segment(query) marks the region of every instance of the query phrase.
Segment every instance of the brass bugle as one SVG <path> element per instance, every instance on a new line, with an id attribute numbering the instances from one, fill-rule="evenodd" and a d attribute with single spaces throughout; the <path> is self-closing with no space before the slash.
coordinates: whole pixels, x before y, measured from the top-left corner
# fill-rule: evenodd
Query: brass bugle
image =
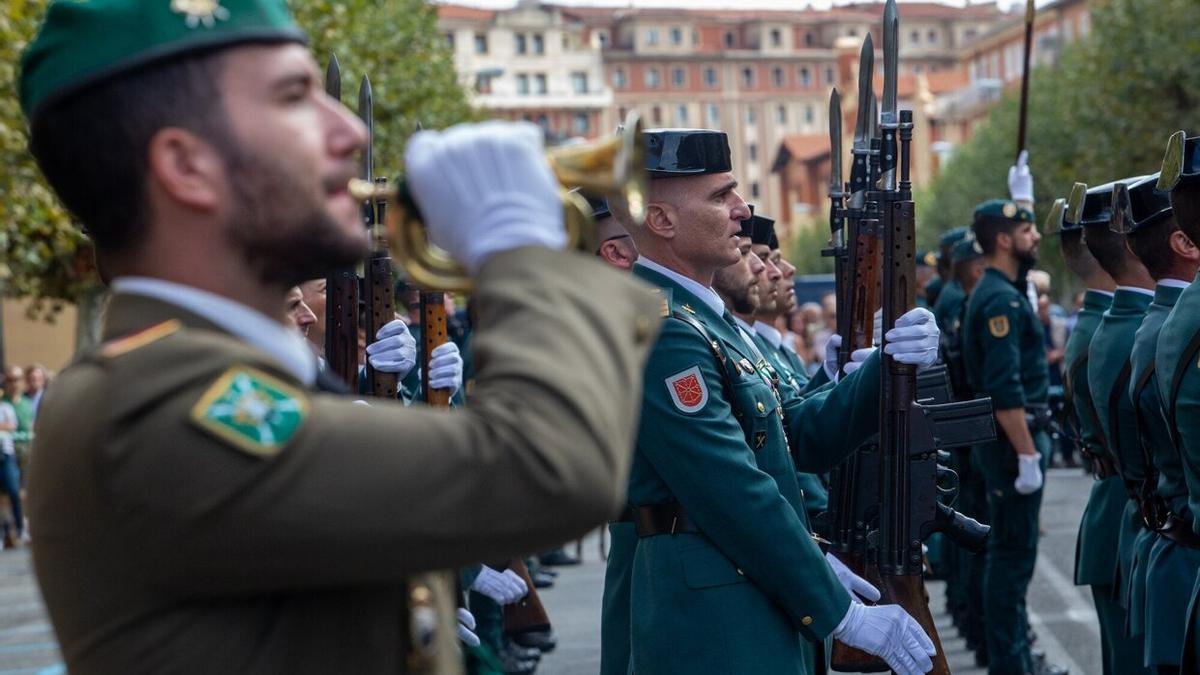
<path id="1" fill-rule="evenodd" d="M 596 241 L 590 206 L 580 192 L 596 197 L 603 197 L 620 212 L 628 213 L 633 222 L 639 224 L 644 221 L 648 184 L 641 119 L 636 112 L 631 112 L 617 132 L 601 140 L 553 148 L 547 151 L 546 157 L 559 184 L 564 211 L 564 223 L 570 248 L 590 250 Z M 350 180 L 349 193 L 358 200 L 387 200 L 385 238 L 393 260 L 411 282 L 424 289 L 457 292 L 470 291 L 472 284 L 469 275 L 449 254 L 431 243 L 425 225 L 403 179 L 384 187 L 358 178 Z"/>

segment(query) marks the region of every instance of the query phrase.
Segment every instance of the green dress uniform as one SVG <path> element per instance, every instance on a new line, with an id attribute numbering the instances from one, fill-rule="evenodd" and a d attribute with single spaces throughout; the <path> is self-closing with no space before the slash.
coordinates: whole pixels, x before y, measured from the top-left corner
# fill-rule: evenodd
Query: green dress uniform
<path id="1" fill-rule="evenodd" d="M 1025 599 L 1037 555 L 1038 519 L 1043 490 L 1022 496 L 1013 488 L 1017 473 L 1017 457 L 1008 441 L 1002 437 L 995 442 L 974 446 L 972 459 L 982 475 L 985 485 L 991 534 L 988 541 L 983 585 L 989 672 L 1022 674 L 1032 670 Z M 977 394 L 991 396 L 996 409 L 1030 408 L 1046 402 L 1048 382 L 1043 330 L 1025 294 L 1025 280 L 1012 281 L 996 268 L 988 268 L 971 294 L 963 324 L 964 361 L 970 385 Z M 1049 459 L 1049 436 L 1044 430 L 1030 429 L 1044 471 Z"/>
<path id="2" fill-rule="evenodd" d="M 1187 508 L 1189 513 L 1196 514 L 1200 508 L 1200 367 L 1195 354 L 1187 354 L 1188 347 L 1200 332 L 1200 285 L 1194 280 L 1179 296 L 1174 307 L 1163 323 L 1157 345 L 1156 364 L 1158 391 L 1163 408 L 1174 424 L 1170 429 L 1180 453 L 1181 467 L 1188 491 Z M 1197 629 L 1200 591 L 1200 572 L 1193 579 L 1193 590 L 1187 616 L 1187 623 L 1181 667 L 1188 673 L 1200 668 L 1200 633 Z M 1200 532 L 1193 517 L 1193 531 Z M 1187 355 L 1188 363 L 1182 362 Z"/>
<path id="3" fill-rule="evenodd" d="M 637 414 L 644 355 L 654 339 L 658 303 L 642 285 L 581 256 L 528 248 L 493 255 L 478 276 L 477 386 L 470 411 L 444 411 L 379 400 L 363 407 L 344 397 L 314 392 L 276 357 L 189 309 L 143 295 L 116 293 L 106 311 L 102 345 L 65 370 L 48 390 L 40 409 L 30 481 L 34 565 L 65 661 L 72 673 L 180 672 L 185 673 L 405 673 L 406 576 L 547 547 L 582 534 L 618 505 Z M 596 287 L 606 287 L 606 303 L 593 306 Z M 553 299 L 537 291 L 553 287 Z"/>
<path id="4" fill-rule="evenodd" d="M 762 372 L 753 365 L 754 355 L 731 319 L 667 275 L 639 261 L 634 274 L 662 288 L 670 314 L 647 367 L 642 416 L 628 498 L 638 510 L 639 540 L 632 565 L 632 670 L 640 675 L 691 673 L 809 673 L 815 648 L 839 623 L 851 599 L 832 573 L 811 535 L 795 474 L 798 469 L 817 473 L 831 468 L 878 427 L 877 405 L 879 372 L 877 356 L 839 385 L 784 405 Z"/>
<path id="5" fill-rule="evenodd" d="M 932 310 L 939 328 L 944 332 L 951 327 L 953 323 L 959 320 L 961 308 L 965 302 L 966 294 L 961 284 L 957 279 L 952 279 L 941 287 L 937 300 Z"/>
<path id="6" fill-rule="evenodd" d="M 1114 294 L 1111 306 L 1104 314 L 1090 344 L 1088 352 L 1088 384 L 1102 433 L 1113 456 L 1127 496 L 1119 522 L 1116 589 L 1118 603 L 1127 610 L 1123 642 L 1137 657 L 1134 670 L 1123 669 L 1119 672 L 1141 672 L 1141 609 L 1133 602 L 1138 578 L 1136 571 L 1138 561 L 1144 561 L 1152 541 L 1145 532 L 1135 496 L 1146 476 L 1147 468 L 1135 425 L 1133 405 L 1129 393 L 1132 368 L 1130 359 L 1135 335 L 1154 296 L 1148 290 L 1119 287 Z M 1141 591 L 1136 591 L 1137 600 L 1141 599 Z"/>
<path id="7" fill-rule="evenodd" d="M 1133 366 L 1130 393 L 1138 407 L 1139 428 L 1144 447 L 1149 451 L 1158 475 L 1155 491 L 1158 502 L 1167 508 L 1178 523 L 1171 526 L 1191 531 L 1193 517 L 1187 501 L 1188 492 L 1179 456 L 1168 430 L 1161 402 L 1156 364 L 1157 344 L 1164 321 L 1176 303 L 1183 289 L 1182 285 L 1160 282 L 1156 287 L 1154 299 L 1136 335 L 1131 360 Z M 1189 596 L 1178 591 L 1191 585 L 1200 567 L 1200 549 L 1178 543 L 1173 539 L 1157 534 L 1150 552 L 1146 580 L 1145 666 L 1179 665 L 1184 635 L 1184 624 Z"/>

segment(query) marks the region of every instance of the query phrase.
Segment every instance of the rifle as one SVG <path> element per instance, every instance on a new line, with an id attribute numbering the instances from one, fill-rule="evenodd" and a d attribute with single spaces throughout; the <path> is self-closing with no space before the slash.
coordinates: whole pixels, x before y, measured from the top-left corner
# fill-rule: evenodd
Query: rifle
<path id="1" fill-rule="evenodd" d="M 324 355 L 328 370 L 351 391 L 357 391 L 358 379 L 358 300 L 359 285 L 356 271 L 352 267 L 330 271 L 326 278 L 325 338 Z M 326 73 L 325 86 L 327 95 L 341 102 L 341 79 L 340 66 L 336 55 L 331 55 Z"/>
<path id="2" fill-rule="evenodd" d="M 534 632 L 542 632 L 549 631 L 551 627 L 548 615 L 538 595 L 530 574 L 522 558 L 515 558 L 509 563 L 508 567 L 522 577 L 527 586 L 528 593 L 517 602 L 503 607 L 504 627 L 506 634 L 511 635 Z"/>
<path id="3" fill-rule="evenodd" d="M 1017 159 L 1025 148 L 1029 81 L 1030 75 L 1030 63 L 1035 13 L 1035 0 L 1027 0 L 1024 22 L 1025 26 L 1024 39 L 1023 67 L 1019 113 L 1018 136 L 1016 155 Z"/>

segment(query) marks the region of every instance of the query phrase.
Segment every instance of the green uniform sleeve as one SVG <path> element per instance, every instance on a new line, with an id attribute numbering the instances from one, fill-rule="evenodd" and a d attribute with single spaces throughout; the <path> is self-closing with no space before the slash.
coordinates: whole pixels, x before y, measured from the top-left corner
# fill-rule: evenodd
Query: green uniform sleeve
<path id="1" fill-rule="evenodd" d="M 819 641 L 832 632 L 844 615 L 850 599 L 833 574 L 793 506 L 782 496 L 778 484 L 758 462 L 777 461 L 770 452 L 786 455 L 770 444 L 760 451 L 751 450 L 726 396 L 713 354 L 692 329 L 680 321 L 668 320 L 647 366 L 642 438 L 638 449 L 696 525 L 731 562 L 782 608 L 808 640 Z M 756 373 L 733 382 L 733 395 L 758 397 L 766 409 L 762 423 L 776 423 L 774 395 Z M 670 383 L 689 370 L 703 386 L 704 404 L 686 413 L 671 394 Z"/>
<path id="2" fill-rule="evenodd" d="M 1005 295 L 993 295 L 987 302 L 979 315 L 984 325 L 975 328 L 979 331 L 982 354 L 982 366 L 980 376 L 981 394 L 991 396 L 995 410 L 1022 408 L 1026 405 L 1024 388 L 1021 379 L 1020 325 L 1026 319 L 1022 312 L 1027 312 L 1018 299 Z"/>
<path id="3" fill-rule="evenodd" d="M 810 473 L 821 473 L 832 469 L 872 435 L 878 432 L 878 410 L 880 373 L 878 351 L 869 357 L 854 373 L 844 377 L 835 385 L 827 385 L 806 396 L 788 402 L 785 408 L 785 419 L 790 443 L 798 470 Z"/>

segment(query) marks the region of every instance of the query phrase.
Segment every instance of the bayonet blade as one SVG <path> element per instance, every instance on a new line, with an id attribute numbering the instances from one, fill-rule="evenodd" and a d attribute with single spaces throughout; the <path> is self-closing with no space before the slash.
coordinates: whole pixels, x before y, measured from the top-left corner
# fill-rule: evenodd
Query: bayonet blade
<path id="1" fill-rule="evenodd" d="M 830 160 L 831 164 L 830 183 L 830 196 L 836 195 L 841 193 L 843 189 L 842 159 L 842 117 L 839 91 L 834 87 L 831 93 L 829 111 Z"/>
<path id="2" fill-rule="evenodd" d="M 885 6 L 883 23 L 884 59 L 884 73 L 882 107 L 882 115 L 889 120 L 895 119 L 897 109 L 898 49 L 899 18 L 895 0 L 888 0 Z"/>
<path id="3" fill-rule="evenodd" d="M 879 128 L 880 112 L 878 99 L 872 90 L 869 97 L 869 112 L 867 131 L 867 138 L 868 142 L 879 135 Z"/>
<path id="4" fill-rule="evenodd" d="M 855 147 L 867 148 L 870 137 L 867 132 L 870 112 L 869 100 L 873 93 L 874 52 L 872 39 L 869 32 L 865 38 L 860 53 L 860 59 L 858 77 L 857 119 L 854 143 Z"/>
<path id="5" fill-rule="evenodd" d="M 340 66 L 336 54 L 331 54 L 327 67 L 325 79 L 325 92 L 332 98 L 340 102 L 341 98 L 341 77 Z"/>
<path id="6" fill-rule="evenodd" d="M 367 127 L 368 133 L 368 139 L 365 147 L 362 152 L 361 161 L 361 179 L 368 181 L 373 181 L 373 99 L 371 86 L 368 77 L 364 75 L 360 83 L 358 98 L 358 115 Z"/>

